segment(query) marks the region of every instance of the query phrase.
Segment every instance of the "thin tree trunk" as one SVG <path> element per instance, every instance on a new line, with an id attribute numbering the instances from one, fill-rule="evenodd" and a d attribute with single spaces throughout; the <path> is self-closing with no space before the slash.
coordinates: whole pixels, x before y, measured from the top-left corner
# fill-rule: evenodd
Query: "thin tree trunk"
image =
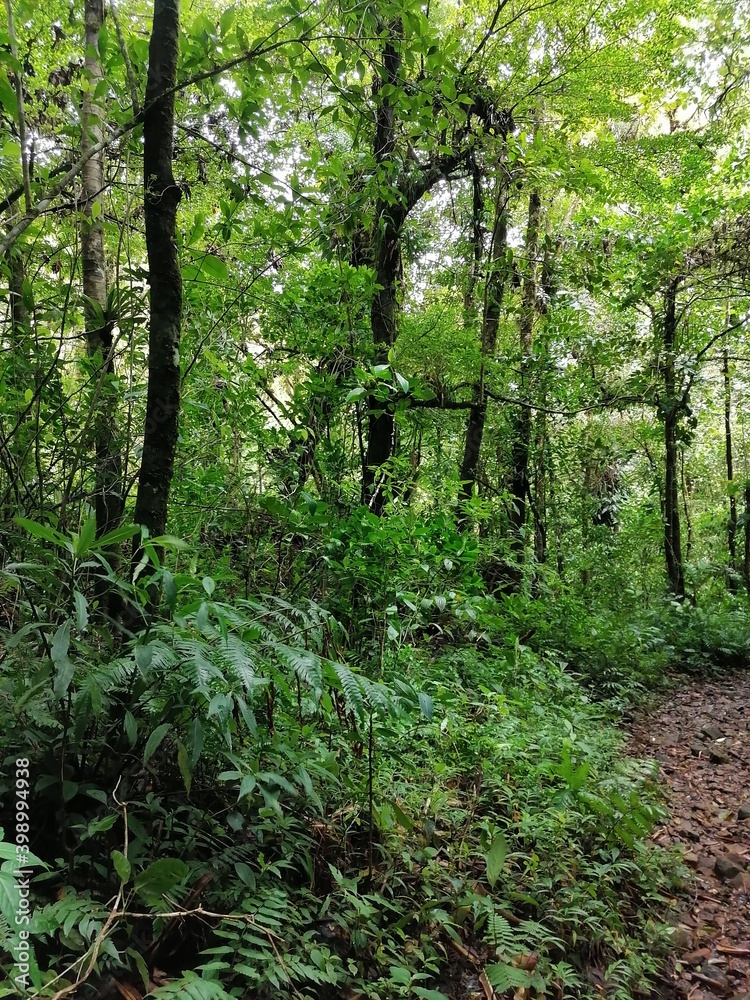
<path id="1" fill-rule="evenodd" d="M 32 366 L 30 356 L 31 349 L 28 312 L 24 300 L 25 263 L 23 257 L 15 247 L 6 256 L 5 261 L 8 271 L 9 309 L 10 319 L 8 344 L 12 361 L 6 374 L 8 396 L 12 403 L 12 421 L 16 432 L 6 440 L 3 450 L 2 462 L 8 477 L 8 488 L 5 492 L 5 500 L 15 493 L 16 507 L 11 501 L 7 506 L 3 500 L 2 523 L 9 524 L 15 515 L 28 512 L 25 507 L 20 506 L 21 491 L 28 493 L 24 468 L 27 464 L 28 451 L 24 426 L 28 424 L 30 414 L 24 415 L 26 409 L 24 393 L 28 386 Z"/>
<path id="2" fill-rule="evenodd" d="M 376 207 L 376 230 L 374 240 L 374 265 L 377 288 L 371 306 L 371 322 L 376 364 L 387 364 L 389 352 L 396 340 L 398 307 L 397 289 L 400 266 L 400 232 L 407 213 L 401 203 L 392 204 L 380 197 Z M 382 511 L 385 500 L 382 468 L 394 452 L 396 427 L 393 411 L 371 395 L 369 402 L 368 435 L 363 484 L 363 499 L 377 514 Z M 391 161 L 396 145 L 395 111 L 389 97 L 382 97 L 377 109 L 374 153 L 376 168 L 383 175 L 381 183 L 387 183 L 387 173 L 395 167 Z M 396 19 L 389 24 L 383 59 L 383 84 L 397 86 L 401 63 L 400 44 L 403 29 L 400 20 Z"/>
<path id="3" fill-rule="evenodd" d="M 529 489 L 529 476 L 528 472 L 532 425 L 532 411 L 528 405 L 518 407 L 512 444 L 510 489 L 511 507 L 510 513 L 511 545 L 515 563 L 512 573 L 512 582 L 516 584 L 520 581 L 524 559 L 525 545 L 524 533 Z M 530 373 L 533 344 L 533 331 L 536 312 L 537 288 L 537 261 L 541 211 L 541 198 L 538 190 L 533 190 L 530 195 L 525 250 L 527 261 L 523 291 L 519 329 L 520 337 L 520 374 L 519 397 L 522 401 L 530 402 Z"/>
<path id="4" fill-rule="evenodd" d="M 545 564 L 547 557 L 547 481 L 546 464 L 547 442 L 547 414 L 542 411 L 537 414 L 536 422 L 535 451 L 534 514 L 534 543 L 535 559 L 537 564 Z"/>
<path id="5" fill-rule="evenodd" d="M 499 321 L 505 289 L 508 224 L 508 207 L 509 199 L 507 181 L 504 176 L 498 182 L 495 200 L 493 230 L 488 271 L 485 286 L 481 336 L 481 364 L 479 381 L 473 387 L 473 400 L 477 405 L 470 410 L 467 422 L 464 452 L 460 470 L 461 483 L 459 500 L 466 503 L 473 493 L 479 461 L 486 419 L 485 377 L 487 360 L 492 358 L 495 351 Z M 474 212 L 476 219 L 477 204 L 476 181 L 475 184 Z"/>
<path id="6" fill-rule="evenodd" d="M 677 431 L 683 403 L 677 396 L 675 361 L 675 346 L 677 322 L 676 313 L 676 302 L 679 279 L 675 279 L 670 285 L 665 295 L 665 310 L 663 329 L 665 355 L 664 368 L 664 378 L 665 398 L 663 404 L 665 454 L 665 504 L 664 535 L 666 568 L 671 591 L 678 600 L 683 600 L 685 595 L 684 576 L 679 508 L 678 457 Z"/>
<path id="7" fill-rule="evenodd" d="M 723 365 L 725 442 L 727 479 L 729 487 L 729 517 L 727 535 L 729 558 L 729 569 L 727 579 L 728 587 L 731 592 L 736 592 L 737 584 L 735 575 L 736 569 L 736 537 L 738 516 L 736 499 L 733 489 L 734 474 L 733 469 L 733 457 L 731 411 L 731 387 L 728 352 L 726 345 L 723 350 Z"/>
<path id="8" fill-rule="evenodd" d="M 563 533 L 556 491 L 556 479 L 554 458 L 550 449 L 547 463 L 549 483 L 549 496 L 551 516 L 554 526 L 556 563 L 557 572 L 562 580 L 564 572 L 564 562 L 562 540 Z"/>
<path id="9" fill-rule="evenodd" d="M 685 518 L 686 535 L 685 558 L 689 560 L 692 549 L 693 538 L 692 521 L 690 514 L 689 497 L 689 490 L 686 480 L 684 450 L 680 455 L 680 469 L 683 510 Z"/>
<path id="10" fill-rule="evenodd" d="M 471 257 L 469 264 L 463 304 L 463 321 L 465 329 L 469 330 L 477 318 L 477 305 L 475 297 L 476 286 L 478 282 L 481 262 L 484 250 L 482 223 L 484 211 L 484 202 L 482 186 L 482 174 L 477 162 L 473 159 L 471 172 L 472 184 L 472 210 Z"/>
<path id="11" fill-rule="evenodd" d="M 88 159 L 82 170 L 82 210 L 86 218 L 81 224 L 81 238 L 85 329 L 88 353 L 98 362 L 98 374 L 101 384 L 92 423 L 96 460 L 94 502 L 98 537 L 119 526 L 123 511 L 122 459 L 117 443 L 118 394 L 116 389 L 112 325 L 107 316 L 107 284 L 104 239 L 101 221 L 104 183 L 104 153 L 100 151 Z M 103 110 L 93 97 L 96 86 L 104 78 L 98 55 L 99 35 L 103 23 L 104 13 L 102 0 L 85 0 L 85 51 L 84 62 L 88 86 L 82 97 L 82 155 L 101 142 L 103 137 Z"/>
<path id="12" fill-rule="evenodd" d="M 166 527 L 169 496 L 177 444 L 180 401 L 180 338 L 182 315 L 182 285 L 176 245 L 176 218 L 181 192 L 174 179 L 172 169 L 174 117 L 174 88 L 177 70 L 179 27 L 179 0 L 155 0 L 153 26 L 150 44 L 144 120 L 144 194 L 146 238 L 149 272 L 150 306 L 148 383 L 145 429 L 134 520 L 153 536 L 162 534 Z M 133 563 L 135 569 L 141 557 L 140 549 L 135 545 Z"/>
<path id="13" fill-rule="evenodd" d="M 744 491 L 744 541 L 743 564 L 743 574 L 746 590 L 750 596 L 750 481 L 746 481 Z"/>

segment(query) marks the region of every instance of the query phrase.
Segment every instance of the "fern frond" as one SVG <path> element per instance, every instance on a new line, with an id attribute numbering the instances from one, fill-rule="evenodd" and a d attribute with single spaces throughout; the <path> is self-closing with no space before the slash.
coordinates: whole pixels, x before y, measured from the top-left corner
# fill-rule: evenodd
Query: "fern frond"
<path id="1" fill-rule="evenodd" d="M 344 695 L 347 707 L 355 713 L 358 717 L 362 718 L 367 714 L 365 700 L 359 678 L 346 665 L 333 662 L 332 666 Z"/>
<path id="2" fill-rule="evenodd" d="M 318 655 L 307 649 L 296 649 L 278 641 L 273 646 L 274 651 L 281 660 L 293 669 L 296 675 L 318 695 L 322 693 L 323 674 L 321 661 Z"/>
<path id="3" fill-rule="evenodd" d="M 256 676 L 255 665 L 247 645 L 235 635 L 231 634 L 220 644 L 220 650 L 223 658 L 235 678 L 239 680 L 245 690 L 249 691 L 257 685 L 258 680 Z"/>

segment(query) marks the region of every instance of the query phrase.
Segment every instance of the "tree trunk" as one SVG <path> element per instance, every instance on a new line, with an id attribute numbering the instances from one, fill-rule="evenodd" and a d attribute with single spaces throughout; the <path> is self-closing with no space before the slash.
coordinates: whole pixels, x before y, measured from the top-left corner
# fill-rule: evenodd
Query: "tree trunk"
<path id="1" fill-rule="evenodd" d="M 487 359 L 492 357 L 495 351 L 499 321 L 505 289 L 509 198 L 507 180 L 503 177 L 498 183 L 495 199 L 494 221 L 489 264 L 485 287 L 481 337 L 481 364 L 479 381 L 473 386 L 473 400 L 477 405 L 470 410 L 467 422 L 464 454 L 460 469 L 461 486 L 459 500 L 465 503 L 472 497 L 480 455 L 486 418 L 485 380 Z M 475 219 L 477 210 L 477 198 L 475 185 Z"/>
<path id="2" fill-rule="evenodd" d="M 679 507 L 678 456 L 677 436 L 679 420 L 683 407 L 683 399 L 678 399 L 675 366 L 675 344 L 677 323 L 676 312 L 676 302 L 679 279 L 675 279 L 670 285 L 665 295 L 665 312 L 663 324 L 664 347 L 665 351 L 664 374 L 665 399 L 663 405 L 665 456 L 665 526 L 664 535 L 666 568 L 671 591 L 678 600 L 683 600 L 685 595 Z"/>
<path id="3" fill-rule="evenodd" d="M 104 155 L 101 151 L 88 160 L 82 170 L 82 210 L 86 218 L 81 224 L 81 238 L 85 329 L 88 354 L 97 361 L 95 412 L 92 421 L 96 462 L 94 497 L 97 531 L 99 537 L 118 526 L 123 514 L 122 458 L 117 445 L 118 396 L 115 383 L 112 325 L 107 316 L 107 285 L 104 240 L 101 219 L 104 182 Z M 103 0 L 85 0 L 85 46 L 84 65 L 89 88 L 82 93 L 82 154 L 101 141 L 103 136 L 103 111 L 93 98 L 94 90 L 103 77 L 98 55 L 99 35 L 104 17 Z"/>
<path id="4" fill-rule="evenodd" d="M 725 345 L 723 352 L 724 412 L 726 464 L 729 492 L 729 516 L 727 532 L 729 559 L 729 567 L 727 579 L 729 591 L 735 592 L 737 588 L 736 573 L 736 537 L 738 516 L 736 499 L 733 489 L 733 457 L 731 411 L 731 386 L 728 354 L 728 350 Z"/>
<path id="5" fill-rule="evenodd" d="M 0 445 L 0 459 L 8 480 L 8 486 L 4 493 L 1 518 L 3 524 L 9 524 L 15 515 L 22 513 L 32 516 L 21 504 L 21 492 L 28 493 L 25 470 L 28 452 L 27 431 L 30 416 L 22 417 L 26 408 L 24 394 L 29 385 L 32 371 L 30 329 L 28 312 L 24 300 L 25 265 L 23 257 L 17 248 L 13 248 L 4 256 L 8 273 L 9 311 L 9 332 L 8 345 L 11 364 L 7 366 L 5 376 L 8 407 L 12 424 L 16 429 L 15 434 Z M 6 502 L 14 493 L 16 500 L 16 507 L 11 504 L 6 507 Z"/>
<path id="6" fill-rule="evenodd" d="M 174 117 L 174 94 L 171 90 L 176 80 L 179 28 L 179 0 L 155 0 L 144 114 L 144 205 L 150 293 L 149 354 L 145 429 L 134 520 L 153 536 L 164 533 L 177 444 L 180 400 L 180 360 L 179 355 L 182 309 L 182 285 L 176 245 L 176 218 L 181 192 L 174 179 L 172 169 Z M 134 546 L 134 571 L 141 557 L 139 547 Z"/>
<path id="7" fill-rule="evenodd" d="M 545 564 L 547 557 L 547 475 L 546 471 L 547 443 L 547 413 L 539 412 L 536 419 L 535 450 L 534 515 L 534 544 L 535 560 L 537 564 Z"/>
<path id="8" fill-rule="evenodd" d="M 510 488 L 511 508 L 510 513 L 511 547 L 516 565 L 512 571 L 515 583 L 519 583 L 524 560 L 525 544 L 524 530 L 526 521 L 527 499 L 529 492 L 529 477 L 528 472 L 532 425 L 532 414 L 530 406 L 530 372 L 533 344 L 533 331 L 536 312 L 537 288 L 537 260 L 541 211 L 541 199 L 538 189 L 530 193 L 528 221 L 525 244 L 526 270 L 523 290 L 519 330 L 520 336 L 520 364 L 519 397 L 521 404 L 518 409 L 512 443 Z"/>
<path id="9" fill-rule="evenodd" d="M 375 280 L 377 287 L 371 306 L 371 326 L 375 348 L 375 364 L 388 364 L 388 354 L 397 337 L 397 289 L 400 266 L 400 235 L 406 212 L 401 202 L 393 204 L 381 197 L 377 201 L 374 255 Z M 385 502 L 382 468 L 395 451 L 395 421 L 393 411 L 386 405 L 371 396 L 369 400 L 368 436 L 363 483 L 363 501 L 379 515 Z M 388 95 L 382 98 L 377 108 L 374 153 L 377 171 L 382 185 L 389 182 L 388 174 L 397 168 L 392 160 L 396 145 L 395 111 Z M 389 24 L 384 51 L 382 84 L 397 86 L 401 62 L 400 40 L 403 33 L 400 20 L 396 19 Z"/>
<path id="10" fill-rule="evenodd" d="M 746 481 L 744 491 L 744 541 L 743 564 L 743 576 L 747 592 L 750 594 L 750 481 Z"/>

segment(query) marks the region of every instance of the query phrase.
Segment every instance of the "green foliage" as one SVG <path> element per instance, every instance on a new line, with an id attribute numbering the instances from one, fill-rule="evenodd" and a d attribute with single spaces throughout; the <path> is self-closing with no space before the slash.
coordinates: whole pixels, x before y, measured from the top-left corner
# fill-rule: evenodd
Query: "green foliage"
<path id="1" fill-rule="evenodd" d="M 130 524 L 147 429 L 165 416 L 150 366 L 165 350 L 149 338 L 165 303 L 150 292 L 142 125 L 152 9 L 139 1 L 109 9 L 95 45 L 87 44 L 88 5 L 17 1 L 0 33 L 0 179 L 4 207 L 0 283 L 0 596 L 0 947 L 12 955 L 18 892 L 13 879 L 14 761 L 27 758 L 33 831 L 30 977 L 37 996 L 103 991 L 112 978 L 155 997 L 446 999 L 465 993 L 461 955 L 472 954 L 497 993 L 632 999 L 653 988 L 669 938 L 661 921 L 683 874 L 675 858 L 648 845 L 649 830 L 663 818 L 650 765 L 624 759 L 615 724 L 623 710 L 682 671 L 734 670 L 750 663 L 750 513 L 747 350 L 747 0 L 430 4 L 409 0 L 354 4 L 198 0 L 181 14 L 174 131 L 160 151 L 173 165 L 182 310 L 179 342 L 167 346 L 180 375 L 179 439 L 162 466 L 168 535 Z M 91 144 L 80 114 L 87 94 L 101 114 L 103 190 L 87 193 L 81 153 Z M 103 264 L 94 268 L 80 248 L 101 232 Z M 385 423 L 384 458 L 368 470 L 368 451 Z M 106 291 L 90 295 L 93 271 L 106 276 Z"/>

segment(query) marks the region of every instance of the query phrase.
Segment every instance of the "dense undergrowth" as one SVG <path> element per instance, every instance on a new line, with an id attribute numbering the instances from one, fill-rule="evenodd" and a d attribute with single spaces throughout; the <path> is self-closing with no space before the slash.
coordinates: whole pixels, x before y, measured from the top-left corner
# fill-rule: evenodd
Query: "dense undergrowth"
<path id="1" fill-rule="evenodd" d="M 639 614 L 550 588 L 543 603 L 533 592 L 487 597 L 477 568 L 476 543 L 443 515 L 430 521 L 376 519 L 363 509 L 331 530 L 314 524 L 303 551 L 312 599 L 290 585 L 284 595 L 243 598 L 240 578 L 215 551 L 216 579 L 201 574 L 196 557 L 170 538 L 165 566 L 150 547 L 152 574 L 135 588 L 118 583 L 128 600 L 145 600 L 156 582 L 164 589 L 160 616 L 132 640 L 116 639 L 98 617 L 96 574 L 108 565 L 89 527 L 67 537 L 43 525 L 25 524 L 37 547 L 2 572 L 4 627 L 0 695 L 4 774 L 1 799 L 12 803 L 14 761 L 27 758 L 31 787 L 15 786 L 30 804 L 34 856 L 31 992 L 46 997 L 82 978 L 101 989 L 114 976 L 128 996 L 283 997 L 462 998 L 491 985 L 498 995 L 626 998 L 648 993 L 670 938 L 664 918 L 680 877 L 679 860 L 647 845 L 648 832 L 661 813 L 650 765 L 621 757 L 617 713 L 663 681 L 670 668 L 741 662 L 747 658 L 748 615 L 733 601 L 704 609 L 662 602 Z M 7 863 L 0 875 L 3 947 L 13 947 L 14 890 Z M 8 840 L 14 830 L 13 806 L 2 814 Z M 161 916 L 202 906 L 211 915 Z"/>

